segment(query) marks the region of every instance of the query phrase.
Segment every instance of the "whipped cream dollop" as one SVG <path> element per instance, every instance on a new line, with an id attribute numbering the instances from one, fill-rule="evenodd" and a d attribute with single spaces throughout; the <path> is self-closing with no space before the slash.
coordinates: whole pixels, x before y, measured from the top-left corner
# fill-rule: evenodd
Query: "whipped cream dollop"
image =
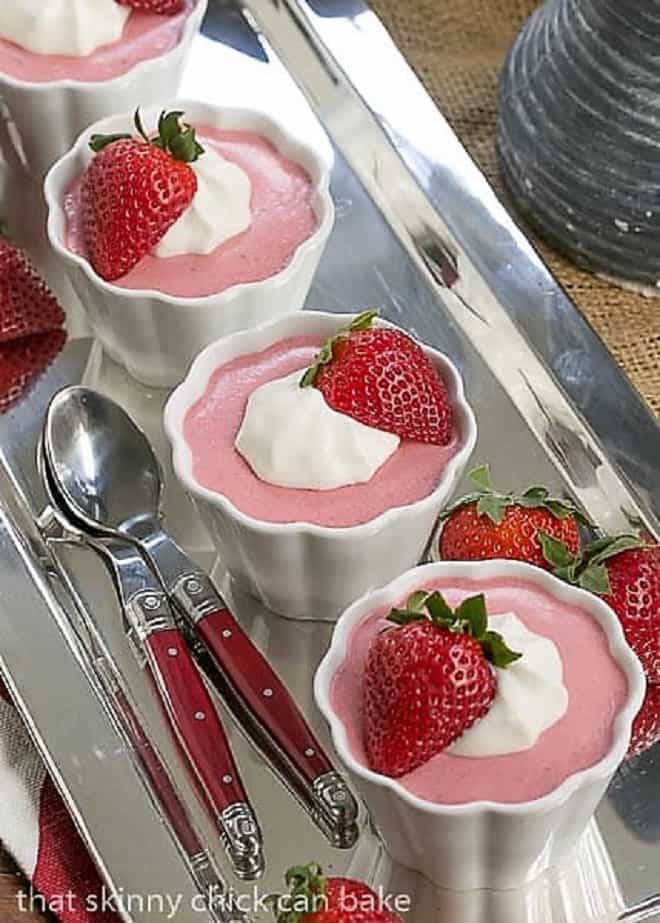
<path id="1" fill-rule="evenodd" d="M 274 485 L 302 489 L 328 490 L 368 481 L 399 446 L 399 437 L 365 425 L 331 408 L 320 391 L 314 387 L 299 387 L 303 369 L 266 383 L 254 390 L 248 401 L 242 424 L 235 441 L 235 446 L 260 479 Z"/>
<path id="2" fill-rule="evenodd" d="M 196 174 L 198 187 L 192 203 L 165 235 L 152 251 L 155 256 L 162 258 L 188 254 L 208 254 L 230 238 L 246 230 L 251 225 L 251 181 L 246 172 L 236 164 L 224 158 L 207 143 L 204 154 L 190 165 Z"/>
<path id="3" fill-rule="evenodd" d="M 513 612 L 489 617 L 489 628 L 501 634 L 509 647 L 524 656 L 505 669 L 496 669 L 498 686 L 495 698 L 488 713 L 446 750 L 449 754 L 467 757 L 495 756 L 523 751 L 534 746 L 542 733 L 562 718 L 568 709 L 569 695 L 563 681 L 563 664 L 557 647 L 550 639 L 530 631 Z"/>
<path id="4" fill-rule="evenodd" d="M 0 4 L 0 37 L 36 54 L 82 57 L 89 55 L 102 46 L 119 40 L 131 11 L 129 7 L 121 6 L 114 0 L 3 0 Z"/>

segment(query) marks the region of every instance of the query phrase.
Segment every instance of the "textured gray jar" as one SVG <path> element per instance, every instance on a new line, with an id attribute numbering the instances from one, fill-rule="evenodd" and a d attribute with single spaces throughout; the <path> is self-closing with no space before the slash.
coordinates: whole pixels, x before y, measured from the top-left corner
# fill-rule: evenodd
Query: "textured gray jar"
<path id="1" fill-rule="evenodd" d="M 526 23 L 510 51 L 500 78 L 498 146 L 504 177 L 518 207 L 545 236 L 577 261 L 592 269 L 660 288 L 660 0 L 548 0 Z"/>

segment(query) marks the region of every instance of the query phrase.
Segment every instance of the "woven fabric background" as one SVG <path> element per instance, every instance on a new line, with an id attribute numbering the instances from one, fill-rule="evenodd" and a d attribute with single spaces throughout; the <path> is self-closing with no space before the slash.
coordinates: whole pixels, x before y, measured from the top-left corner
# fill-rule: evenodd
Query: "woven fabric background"
<path id="1" fill-rule="evenodd" d="M 371 0 L 372 6 L 466 147 L 493 185 L 507 207 L 513 211 L 513 207 L 504 190 L 498 168 L 495 148 L 497 79 L 505 56 L 517 32 L 538 3 L 533 0 Z M 535 240 L 546 262 L 656 413 L 660 416 L 660 298 L 649 298 L 628 292 L 577 268 L 542 242 Z"/>

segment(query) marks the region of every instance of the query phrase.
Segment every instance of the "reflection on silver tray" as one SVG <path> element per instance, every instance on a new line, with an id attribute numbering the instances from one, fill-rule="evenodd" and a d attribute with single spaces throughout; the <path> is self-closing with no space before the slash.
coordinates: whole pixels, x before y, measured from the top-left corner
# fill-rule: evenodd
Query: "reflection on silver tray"
<path id="1" fill-rule="evenodd" d="M 481 426 L 475 460 L 488 459 L 501 485 L 541 482 L 576 495 L 603 527 L 618 528 L 630 512 L 657 528 L 660 505 L 657 472 L 660 432 L 644 405 L 502 209 L 371 13 L 357 0 L 244 0 L 243 4 L 213 1 L 181 95 L 272 109 L 321 146 L 331 162 L 338 221 L 307 305 L 337 311 L 382 304 L 383 313 L 449 354 L 460 367 Z M 206 920 L 191 910 L 194 882 L 107 707 L 86 653 L 76 600 L 94 616 L 105 645 L 120 666 L 130 698 L 143 719 L 202 838 L 228 882 L 239 891 L 245 889 L 231 877 L 219 842 L 190 787 L 149 685 L 128 652 L 112 587 L 102 566 L 83 548 L 46 545 L 33 525 L 45 502 L 35 469 L 35 443 L 47 401 L 63 385 L 83 381 L 122 402 L 151 438 L 166 471 L 165 512 L 174 537 L 206 567 L 214 564 L 208 539 L 190 504 L 174 481 L 160 421 L 165 394 L 138 387 L 87 338 L 82 314 L 40 236 L 39 190 L 7 184 L 22 231 L 71 313 L 71 326 L 77 337 L 27 398 L 0 422 L 0 565 L 2 572 L 1 664 L 46 760 L 96 858 L 111 883 L 126 895 L 182 894 L 178 921 Z M 660 747 L 623 768 L 572 859 L 524 892 L 452 894 L 438 892 L 411 873 L 391 865 L 366 817 L 360 844 L 350 853 L 332 850 L 228 719 L 237 755 L 266 832 L 267 873 L 259 892 L 279 889 L 286 866 L 311 859 L 412 898 L 411 922 L 449 919 L 454 923 L 563 923 L 615 920 L 625 907 L 640 906 L 627 920 L 643 920 L 654 911 L 640 904 L 660 889 Z M 251 636 L 278 669 L 326 743 L 328 737 L 312 702 L 310 677 L 328 642 L 328 625 L 287 621 L 264 611 L 253 601 L 234 594 L 235 609 Z M 155 918 L 135 904 L 125 918 L 141 922 Z M 326 135 L 290 75 L 301 85 L 330 135 Z"/>

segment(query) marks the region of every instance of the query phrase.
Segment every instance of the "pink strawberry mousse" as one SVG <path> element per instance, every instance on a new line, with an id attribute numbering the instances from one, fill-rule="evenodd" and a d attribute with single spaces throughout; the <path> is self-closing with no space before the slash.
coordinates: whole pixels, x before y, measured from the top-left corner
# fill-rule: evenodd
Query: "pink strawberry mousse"
<path id="1" fill-rule="evenodd" d="M 219 293 L 234 285 L 266 280 L 286 268 L 298 247 L 316 232 L 318 221 L 312 206 L 312 180 L 304 169 L 278 152 L 268 140 L 253 132 L 238 130 L 220 130 L 200 125 L 196 131 L 203 146 L 212 145 L 222 157 L 235 163 L 247 173 L 252 185 L 251 201 L 252 223 L 245 231 L 227 240 L 207 255 L 190 254 L 163 258 L 148 255 L 131 271 L 115 283 L 123 288 L 156 290 L 178 297 L 201 297 Z M 67 246 L 72 252 L 87 256 L 82 231 L 79 178 L 67 193 L 65 200 L 67 219 Z"/>
<path id="2" fill-rule="evenodd" d="M 262 384 L 308 367 L 322 344 L 322 337 L 300 336 L 282 340 L 260 352 L 240 357 L 218 368 L 211 377 L 205 393 L 189 410 L 184 421 L 184 437 L 193 455 L 193 476 L 199 484 L 227 498 L 242 512 L 261 521 L 282 523 L 305 522 L 331 527 L 350 527 L 369 521 L 389 509 L 414 503 L 430 494 L 438 484 L 449 461 L 458 452 L 459 440 L 457 432 L 448 446 L 444 447 L 403 440 L 393 454 L 368 482 L 326 491 L 278 487 L 259 479 L 234 446 L 250 393 Z"/>
<path id="3" fill-rule="evenodd" d="M 610 653 L 605 633 L 592 617 L 577 607 L 559 601 L 535 585 L 519 580 L 445 580 L 431 581 L 427 589 L 440 589 L 450 606 L 457 606 L 465 597 L 484 592 L 490 616 L 513 611 L 528 629 L 553 641 L 560 652 L 569 702 L 565 715 L 542 734 L 534 746 L 525 751 L 500 756 L 466 757 L 443 753 L 397 781 L 407 790 L 418 797 L 439 804 L 459 804 L 483 800 L 504 803 L 520 803 L 540 798 L 557 788 L 568 776 L 592 766 L 605 756 L 612 744 L 614 720 L 627 699 L 628 691 L 626 677 Z M 348 656 L 333 678 L 331 692 L 332 707 L 346 728 L 349 748 L 357 761 L 368 767 L 360 709 L 362 698 L 362 680 L 368 650 L 374 636 L 391 623 L 384 621 L 391 607 L 375 610 L 355 628 L 348 642 Z"/>
<path id="4" fill-rule="evenodd" d="M 124 74 L 143 61 L 162 56 L 175 48 L 181 39 L 185 22 L 195 4 L 190 0 L 184 10 L 177 14 L 169 15 L 132 11 L 126 23 L 121 40 L 98 49 L 87 57 L 37 54 L 7 40 L 0 39 L 0 73 L 27 82 L 41 83 L 68 79 L 83 82 L 104 82 Z"/>

